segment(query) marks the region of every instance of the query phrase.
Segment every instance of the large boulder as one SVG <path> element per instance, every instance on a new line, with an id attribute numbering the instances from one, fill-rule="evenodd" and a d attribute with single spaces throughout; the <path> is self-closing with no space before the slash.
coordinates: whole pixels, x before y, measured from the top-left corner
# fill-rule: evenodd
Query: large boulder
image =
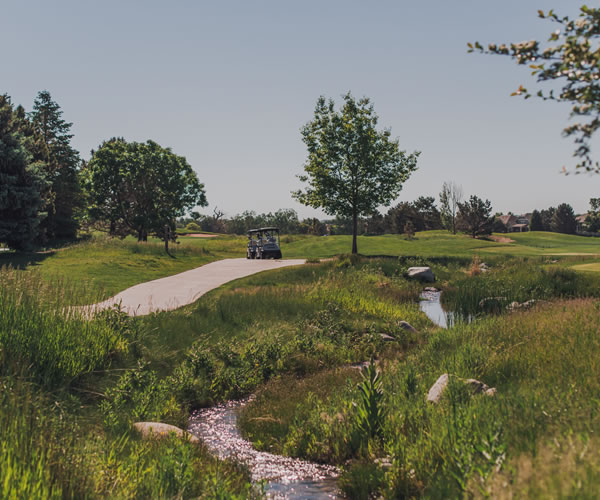
<path id="1" fill-rule="evenodd" d="M 418 279 L 429 282 L 434 282 L 435 278 L 434 274 L 430 267 L 426 266 L 421 267 L 410 267 L 407 271 L 407 276 L 410 278 Z"/>
<path id="2" fill-rule="evenodd" d="M 145 438 L 150 438 L 165 437 L 171 434 L 175 434 L 179 437 L 185 438 L 192 442 L 199 442 L 200 440 L 195 436 L 190 433 L 175 426 L 168 424 L 157 422 L 137 422 L 133 424 L 135 429 Z"/>

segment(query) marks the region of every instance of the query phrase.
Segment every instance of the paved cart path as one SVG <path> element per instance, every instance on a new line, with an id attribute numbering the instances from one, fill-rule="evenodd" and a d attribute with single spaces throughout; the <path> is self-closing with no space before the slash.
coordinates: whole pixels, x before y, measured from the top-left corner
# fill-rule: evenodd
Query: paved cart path
<path id="1" fill-rule="evenodd" d="M 250 260 L 243 258 L 216 261 L 191 270 L 167 277 L 136 285 L 121 292 L 113 297 L 95 305 L 85 306 L 82 309 L 89 313 L 105 309 L 120 303 L 123 310 L 131 316 L 137 316 L 146 315 L 152 312 L 172 310 L 193 302 L 206 293 L 230 281 L 268 270 L 304 264 L 305 259 L 275 260 Z"/>

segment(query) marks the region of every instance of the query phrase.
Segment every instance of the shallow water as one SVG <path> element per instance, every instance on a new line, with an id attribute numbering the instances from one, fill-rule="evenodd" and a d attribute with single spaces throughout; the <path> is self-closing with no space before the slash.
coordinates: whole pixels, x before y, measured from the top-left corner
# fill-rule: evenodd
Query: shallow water
<path id="1" fill-rule="evenodd" d="M 469 323 L 475 318 L 472 316 L 465 317 L 453 311 L 448 311 L 444 309 L 441 303 L 441 291 L 433 291 L 425 290 L 420 295 L 420 299 L 419 304 L 420 310 L 424 312 L 432 322 L 443 328 L 448 328 L 462 322 Z"/>
<path id="2" fill-rule="evenodd" d="M 443 328 L 448 328 L 448 323 L 452 324 L 452 315 L 444 310 L 441 303 L 441 291 L 423 291 L 420 295 L 420 300 L 419 304 L 420 310 L 424 312 L 432 322 Z"/>
<path id="3" fill-rule="evenodd" d="M 339 471 L 336 467 L 318 464 L 306 461 L 255 450 L 250 442 L 243 439 L 237 427 L 237 411 L 249 402 L 250 398 L 229 402 L 195 412 L 189 420 L 189 431 L 201 439 L 213 453 L 221 458 L 232 458 L 248 467 L 255 482 L 266 481 L 266 491 L 269 498 L 288 499 L 323 499 L 340 498 L 340 493 L 336 486 L 336 481 Z"/>

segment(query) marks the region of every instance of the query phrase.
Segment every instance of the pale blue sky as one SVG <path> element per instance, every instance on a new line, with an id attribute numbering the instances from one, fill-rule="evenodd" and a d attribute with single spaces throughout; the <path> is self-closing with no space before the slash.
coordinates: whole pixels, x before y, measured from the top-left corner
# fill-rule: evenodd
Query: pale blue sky
<path id="1" fill-rule="evenodd" d="M 466 53 L 467 41 L 504 42 L 546 37 L 556 27 L 536 17 L 537 8 L 575 14 L 578 2 L 563 0 L 352 1 L 348 0 L 180 1 L 5 0 L 2 5 L 0 44 L 3 48 L 0 89 L 29 110 L 37 91 L 47 88 L 63 109 L 65 118 L 73 122 L 74 144 L 84 158 L 105 139 L 118 135 L 136 141 L 152 139 L 186 157 L 206 186 L 211 211 L 215 204 L 229 215 L 249 209 L 261 212 L 287 207 L 296 209 L 302 217 L 320 214 L 291 200 L 290 191 L 296 188 L 306 153 L 298 129 L 310 119 L 319 94 L 337 99 L 349 89 L 357 97 L 365 95 L 372 98 L 382 126 L 390 127 L 404 150 L 422 150 L 418 171 L 406 183 L 399 199 L 409 201 L 421 195 L 437 195 L 445 179 L 462 185 L 466 193 L 491 199 L 495 211 L 523 212 L 568 201 L 578 213 L 586 210 L 589 197 L 600 196 L 600 176 L 559 174 L 562 165 L 572 166 L 573 142 L 560 136 L 568 118 L 568 107 L 508 96 L 521 83 L 534 87 L 528 71 L 505 58 Z"/>

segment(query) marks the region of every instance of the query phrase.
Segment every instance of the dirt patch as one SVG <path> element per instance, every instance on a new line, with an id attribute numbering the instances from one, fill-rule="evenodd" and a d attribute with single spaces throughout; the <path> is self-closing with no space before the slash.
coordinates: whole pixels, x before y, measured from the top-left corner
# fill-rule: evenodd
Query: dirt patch
<path id="1" fill-rule="evenodd" d="M 511 239 L 512 238 L 501 236 L 492 235 L 488 236 L 488 238 L 493 241 L 500 243 L 515 243 L 515 240 Z"/>
<path id="2" fill-rule="evenodd" d="M 213 234 L 195 233 L 191 234 L 187 234 L 184 236 L 199 238 L 211 238 L 216 237 L 219 235 Z"/>

